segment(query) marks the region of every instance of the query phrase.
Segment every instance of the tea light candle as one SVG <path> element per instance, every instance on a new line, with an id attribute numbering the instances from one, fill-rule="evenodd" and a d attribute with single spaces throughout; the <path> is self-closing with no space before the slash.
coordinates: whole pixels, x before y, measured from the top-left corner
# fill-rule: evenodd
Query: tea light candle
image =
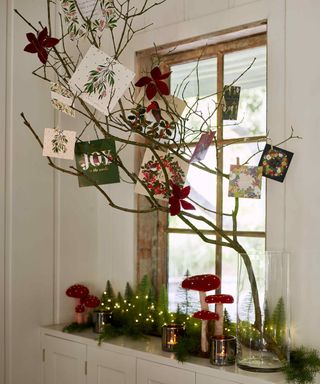
<path id="1" fill-rule="evenodd" d="M 210 340 L 212 340 L 210 356 L 210 362 L 214 365 L 224 366 L 225 365 L 232 365 L 235 363 L 236 349 L 236 338 L 233 336 L 227 336 L 221 335 L 223 336 L 215 336 Z"/>
<path id="2" fill-rule="evenodd" d="M 178 343 L 180 338 L 184 331 L 184 327 L 182 325 L 176 324 L 167 324 L 169 325 L 164 325 L 162 328 L 162 350 L 171 352 Z"/>

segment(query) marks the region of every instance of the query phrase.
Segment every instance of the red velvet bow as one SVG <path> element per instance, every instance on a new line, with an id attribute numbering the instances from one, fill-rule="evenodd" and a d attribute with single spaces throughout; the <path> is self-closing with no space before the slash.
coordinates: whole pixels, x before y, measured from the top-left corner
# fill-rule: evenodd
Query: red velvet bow
<path id="1" fill-rule="evenodd" d="M 37 36 L 33 33 L 27 33 L 26 35 L 29 42 L 30 43 L 25 46 L 24 51 L 31 53 L 37 53 L 40 60 L 44 65 L 47 62 L 48 58 L 48 54 L 47 49 L 50 48 L 54 47 L 59 41 L 59 39 L 51 37 L 48 36 L 48 31 L 46 26 Z"/>
<path id="2" fill-rule="evenodd" d="M 195 210 L 195 207 L 190 203 L 183 199 L 187 198 L 190 192 L 190 186 L 185 186 L 187 187 L 181 188 L 176 184 L 172 184 L 172 194 L 170 198 L 169 197 L 170 211 L 171 216 L 173 216 L 179 214 L 181 210 L 181 205 L 184 210 Z"/>
<path id="3" fill-rule="evenodd" d="M 147 76 L 144 76 L 139 79 L 135 84 L 137 87 L 141 87 L 146 86 L 146 94 L 148 99 L 151 100 L 157 93 L 157 92 L 161 95 L 169 95 L 170 91 L 168 85 L 163 81 L 162 80 L 166 79 L 170 76 L 171 72 L 172 71 L 162 74 L 160 68 L 157 66 L 151 70 L 151 77 Z"/>

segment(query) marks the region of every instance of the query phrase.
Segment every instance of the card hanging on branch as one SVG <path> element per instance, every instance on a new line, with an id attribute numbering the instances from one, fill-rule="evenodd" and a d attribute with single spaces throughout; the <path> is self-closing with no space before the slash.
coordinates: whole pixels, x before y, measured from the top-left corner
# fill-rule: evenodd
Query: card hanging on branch
<path id="1" fill-rule="evenodd" d="M 139 178 L 146 186 L 153 196 L 159 199 L 167 199 L 171 193 L 170 185 L 167 185 L 164 173 L 159 161 L 150 149 L 146 149 L 146 150 L 139 173 Z M 166 170 L 168 178 L 171 184 L 177 185 L 181 187 L 183 186 L 187 175 L 188 167 L 188 163 L 169 152 L 156 151 L 156 152 L 160 159 L 162 164 Z M 148 196 L 149 194 L 140 182 L 137 182 L 134 192 Z"/>
<path id="2" fill-rule="evenodd" d="M 211 144 L 215 136 L 216 131 L 208 131 L 210 132 L 203 133 L 200 138 L 200 139 L 196 145 L 195 149 L 190 160 L 190 163 L 195 163 L 204 160 L 204 159 Z"/>
<path id="3" fill-rule="evenodd" d="M 281 182 L 283 182 L 285 178 L 287 172 L 291 161 L 294 154 L 281 148 L 267 144 L 266 145 L 263 152 L 258 165 L 263 167 L 263 176 Z"/>
<path id="4" fill-rule="evenodd" d="M 63 130 L 59 129 L 45 128 L 43 144 L 43 156 L 45 156 L 72 160 L 74 157 L 74 152 L 76 137 L 76 132 L 74 131 Z"/>
<path id="5" fill-rule="evenodd" d="M 223 112 L 223 120 L 237 120 L 238 110 L 240 97 L 240 93 L 241 87 L 237 86 L 225 86 L 224 89 L 224 93 L 222 102 Z"/>
<path id="6" fill-rule="evenodd" d="M 73 96 L 72 92 L 71 92 L 60 84 L 52 82 L 50 88 L 51 92 L 51 103 L 54 108 L 62 112 L 63 112 L 72 117 L 75 117 L 75 111 L 72 107 L 73 100 Z"/>
<path id="7" fill-rule="evenodd" d="M 94 46 L 91 46 L 69 81 L 70 86 L 73 91 L 79 95 L 81 99 L 91 105 L 103 114 L 108 115 L 114 108 L 121 97 L 127 89 L 135 75 L 133 72 Z"/>
<path id="8" fill-rule="evenodd" d="M 154 97 L 153 101 L 148 100 L 145 93 L 143 89 L 139 94 L 136 99 L 136 103 L 145 107 L 147 111 L 146 112 L 146 117 L 149 121 L 154 122 L 158 122 L 162 120 L 169 122 L 177 122 L 183 113 L 187 105 L 185 101 L 181 99 L 171 95 L 165 97 L 167 104 L 167 106 L 165 102 L 161 97 L 157 96 Z"/>
<path id="9" fill-rule="evenodd" d="M 81 38 L 89 34 L 94 34 L 101 35 L 105 28 L 114 28 L 117 24 L 117 19 L 113 3 L 113 0 L 76 0 L 60 0 L 62 11 L 63 9 L 64 19 L 67 25 L 67 32 L 72 40 Z"/>
<path id="10" fill-rule="evenodd" d="M 79 142 L 75 144 L 76 166 L 78 170 L 88 177 L 82 176 L 79 177 L 79 186 L 82 187 L 95 185 L 88 179 L 89 178 L 99 185 L 115 183 L 120 183 L 119 171 L 118 166 L 112 161 L 116 156 L 116 152 L 115 141 L 112 139 L 102 139 L 86 142 Z"/>
<path id="11" fill-rule="evenodd" d="M 262 167 L 240 165 L 230 165 L 229 183 L 229 187 L 228 196 L 230 197 L 245 198 L 249 198 L 260 199 L 261 197 L 262 170 Z"/>

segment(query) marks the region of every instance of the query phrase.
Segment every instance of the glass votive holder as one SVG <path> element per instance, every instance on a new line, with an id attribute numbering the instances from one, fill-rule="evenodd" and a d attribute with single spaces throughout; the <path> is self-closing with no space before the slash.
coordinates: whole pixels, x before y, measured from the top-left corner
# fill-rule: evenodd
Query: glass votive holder
<path id="1" fill-rule="evenodd" d="M 93 314 L 93 323 L 94 327 L 93 329 L 95 333 L 99 333 L 100 334 L 104 332 L 104 329 L 105 325 L 111 322 L 112 314 L 112 312 L 110 311 L 94 311 Z"/>
<path id="2" fill-rule="evenodd" d="M 162 350 L 165 351 L 169 352 L 173 351 L 175 346 L 178 344 L 179 340 L 184 333 L 184 326 L 179 324 L 169 324 L 167 325 L 163 325 L 162 328 Z"/>
<path id="3" fill-rule="evenodd" d="M 228 336 L 222 335 L 220 336 L 213 336 L 211 339 L 210 361 L 212 365 L 222 366 L 231 365 L 235 364 L 236 354 L 236 336 Z"/>

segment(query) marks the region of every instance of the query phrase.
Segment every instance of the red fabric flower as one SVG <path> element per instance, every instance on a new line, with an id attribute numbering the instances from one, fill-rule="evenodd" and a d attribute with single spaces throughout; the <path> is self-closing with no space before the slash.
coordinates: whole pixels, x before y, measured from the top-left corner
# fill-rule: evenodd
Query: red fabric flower
<path id="1" fill-rule="evenodd" d="M 44 65 L 47 62 L 48 58 L 48 54 L 47 49 L 50 48 L 54 47 L 59 41 L 59 39 L 51 37 L 48 36 L 48 31 L 46 26 L 37 36 L 33 33 L 27 33 L 26 35 L 29 42 L 30 43 L 25 46 L 24 51 L 31 53 L 37 53 L 40 60 Z"/>
<path id="2" fill-rule="evenodd" d="M 183 199 L 187 198 L 190 192 L 190 186 L 185 186 L 187 187 L 181 188 L 176 184 L 172 184 L 172 194 L 170 198 L 169 197 L 170 211 L 171 216 L 173 216 L 179 214 L 181 210 L 181 205 L 184 210 L 195 210 L 195 207 L 190 203 Z"/>
<path id="3" fill-rule="evenodd" d="M 139 79 L 135 84 L 137 87 L 141 87 L 146 86 L 146 94 L 148 99 L 151 100 L 157 93 L 157 92 L 161 95 L 169 95 L 170 91 L 168 85 L 163 81 L 162 80 L 166 79 L 170 76 L 171 72 L 172 71 L 162 74 L 160 68 L 157 66 L 151 70 L 151 77 L 147 76 L 144 76 Z"/>

